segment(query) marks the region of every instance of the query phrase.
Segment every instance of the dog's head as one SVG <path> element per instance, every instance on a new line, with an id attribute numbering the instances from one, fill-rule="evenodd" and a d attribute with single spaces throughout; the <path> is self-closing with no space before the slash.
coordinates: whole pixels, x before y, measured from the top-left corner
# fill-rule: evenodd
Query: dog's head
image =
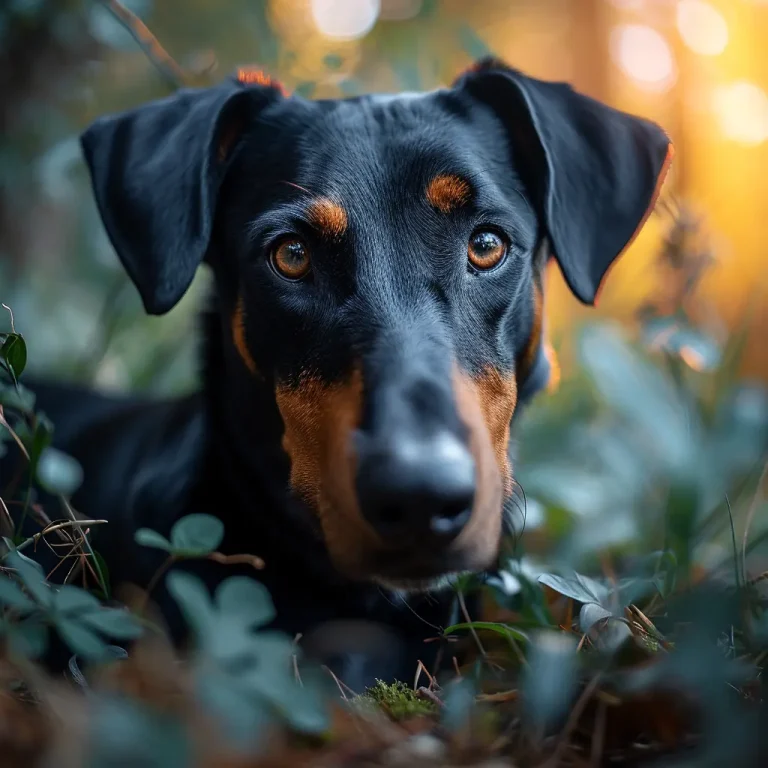
<path id="1" fill-rule="evenodd" d="M 282 446 L 290 458 L 289 488 L 318 516 L 331 559 L 344 574 L 400 586 L 427 583 L 449 572 L 484 569 L 494 561 L 500 540 L 503 501 L 513 487 L 507 444 L 519 392 L 542 356 L 542 267 L 552 254 L 577 298 L 592 305 L 608 268 L 631 241 L 652 208 L 671 155 L 670 141 L 660 127 L 581 96 L 566 85 L 534 80 L 490 60 L 462 76 L 452 87 L 422 94 L 380 95 L 315 102 L 287 95 L 264 75 L 245 72 L 213 88 L 182 90 L 168 98 L 96 122 L 83 134 L 83 146 L 105 228 L 150 314 L 163 314 L 178 303 L 204 259 L 214 270 L 229 352 L 230 375 L 270 389 L 284 426 Z"/>

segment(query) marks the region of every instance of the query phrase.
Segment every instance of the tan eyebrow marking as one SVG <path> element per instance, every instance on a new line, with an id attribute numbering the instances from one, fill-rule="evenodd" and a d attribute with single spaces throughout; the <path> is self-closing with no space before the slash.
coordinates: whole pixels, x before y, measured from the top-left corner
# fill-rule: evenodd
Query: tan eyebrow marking
<path id="1" fill-rule="evenodd" d="M 442 174 L 433 178 L 427 186 L 426 195 L 428 202 L 435 208 L 443 213 L 447 213 L 467 203 L 470 197 L 470 184 L 459 176 L 448 174 Z"/>
<path id="2" fill-rule="evenodd" d="M 339 203 L 327 197 L 317 197 L 310 204 L 308 213 L 311 223 L 319 229 L 327 237 L 335 239 L 339 238 L 346 232 L 348 225 L 347 213 Z"/>

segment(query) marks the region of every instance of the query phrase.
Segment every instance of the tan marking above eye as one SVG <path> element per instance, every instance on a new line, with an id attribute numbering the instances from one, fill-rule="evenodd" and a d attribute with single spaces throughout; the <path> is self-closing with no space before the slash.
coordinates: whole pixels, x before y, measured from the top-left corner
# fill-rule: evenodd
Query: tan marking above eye
<path id="1" fill-rule="evenodd" d="M 467 203 L 470 197 L 471 188 L 467 181 L 458 176 L 449 174 L 442 174 L 433 178 L 428 185 L 426 191 L 426 197 L 431 206 L 443 213 L 448 213 Z"/>
<path id="2" fill-rule="evenodd" d="M 327 197 L 319 197 L 312 201 L 309 207 L 308 215 L 311 223 L 324 235 L 332 239 L 338 239 L 346 232 L 348 225 L 347 213 L 341 204 Z"/>
<path id="3" fill-rule="evenodd" d="M 491 230 L 482 230 L 472 234 L 468 244 L 468 259 L 473 266 L 481 270 L 488 270 L 499 264 L 506 255 L 508 247 L 502 236 Z"/>
<path id="4" fill-rule="evenodd" d="M 272 252 L 271 259 L 274 267 L 280 275 L 290 280 L 299 280 L 308 274 L 311 266 L 310 256 L 308 247 L 298 238 L 286 238 L 277 245 Z"/>

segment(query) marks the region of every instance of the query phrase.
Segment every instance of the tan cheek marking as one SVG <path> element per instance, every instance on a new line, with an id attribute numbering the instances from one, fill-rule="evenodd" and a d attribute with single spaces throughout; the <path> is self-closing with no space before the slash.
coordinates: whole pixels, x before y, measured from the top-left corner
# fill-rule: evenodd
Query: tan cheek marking
<path id="1" fill-rule="evenodd" d="M 470 197 L 470 186 L 466 180 L 454 175 L 439 175 L 432 179 L 426 189 L 426 197 L 431 206 L 443 213 L 448 213 L 467 203 Z"/>
<path id="2" fill-rule="evenodd" d="M 495 368 L 488 367 L 480 376 L 474 377 L 480 406 L 490 436 L 499 470 L 503 480 L 505 492 L 512 493 L 512 476 L 508 453 L 511 421 L 517 404 L 517 383 L 514 375 L 505 376 Z"/>
<path id="3" fill-rule="evenodd" d="M 291 460 L 290 483 L 295 492 L 315 510 L 320 520 L 326 545 L 337 567 L 354 577 L 365 570 L 365 553 L 379 549 L 381 543 L 371 528 L 361 517 L 354 485 L 356 461 L 350 445 L 351 432 L 360 424 L 363 389 L 362 376 L 357 369 L 346 382 L 330 385 L 312 376 L 304 377 L 298 387 L 277 387 L 276 401 L 284 423 L 283 447 Z"/>
<path id="4" fill-rule="evenodd" d="M 454 370 L 454 389 L 458 413 L 469 431 L 469 443 L 476 465 L 476 494 L 470 521 L 457 540 L 456 546 L 470 558 L 469 562 L 471 568 L 480 569 L 490 567 L 497 552 L 500 539 L 504 484 L 509 485 L 503 478 L 488 421 L 481 399 L 481 393 L 478 382 L 459 370 Z"/>
<path id="5" fill-rule="evenodd" d="M 558 388 L 561 376 L 559 364 L 556 353 L 549 340 L 544 335 L 544 319 L 543 296 L 542 288 L 538 284 L 534 284 L 534 318 L 532 328 L 528 342 L 524 351 L 517 361 L 517 371 L 518 379 L 522 379 L 532 369 L 539 346 L 543 347 L 543 352 L 550 365 L 550 376 L 546 390 L 551 392 Z"/>
<path id="6" fill-rule="evenodd" d="M 252 375 L 257 376 L 259 375 L 257 366 L 248 348 L 245 337 L 245 316 L 244 301 L 242 297 L 239 297 L 231 319 L 231 331 L 234 344 L 239 356 Z"/>
<path id="7" fill-rule="evenodd" d="M 311 202 L 308 214 L 311 222 L 322 234 L 331 239 L 337 239 L 344 235 L 348 226 L 348 219 L 346 211 L 338 202 L 326 197 L 319 197 Z"/>

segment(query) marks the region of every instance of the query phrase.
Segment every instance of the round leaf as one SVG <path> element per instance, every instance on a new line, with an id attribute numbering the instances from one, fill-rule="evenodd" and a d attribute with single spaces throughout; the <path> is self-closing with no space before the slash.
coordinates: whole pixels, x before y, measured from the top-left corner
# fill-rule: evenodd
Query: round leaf
<path id="1" fill-rule="evenodd" d="M 275 618 L 275 609 L 269 592 L 265 586 L 259 582 L 246 576 L 232 576 L 221 583 L 216 592 L 216 602 L 220 611 L 236 620 L 243 625 L 249 627 L 266 625 Z"/>
<path id="2" fill-rule="evenodd" d="M 127 640 L 139 637 L 143 633 L 143 628 L 137 619 L 126 610 L 106 608 L 101 608 L 96 612 L 81 617 L 80 621 L 84 625 L 103 634 L 116 639 Z"/>
<path id="3" fill-rule="evenodd" d="M 55 595 L 53 603 L 54 607 L 58 612 L 70 614 L 86 613 L 100 610 L 100 604 L 97 598 L 80 588 L 72 585 L 63 585 L 58 590 Z"/>
<path id="4" fill-rule="evenodd" d="M 100 659 L 106 656 L 106 643 L 92 630 L 84 625 L 78 620 L 66 618 L 59 618 L 55 625 L 60 636 L 73 652 L 87 659 Z"/>
<path id="5" fill-rule="evenodd" d="M 588 577 L 574 572 L 573 576 L 569 578 L 562 577 L 554 574 L 541 574 L 538 579 L 539 582 L 549 587 L 560 594 L 582 603 L 601 603 L 609 591 L 603 585 Z"/>
<path id="6" fill-rule="evenodd" d="M 596 603 L 585 603 L 582 607 L 579 614 L 579 624 L 581 633 L 588 633 L 595 624 L 612 616 L 611 611 Z"/>
<path id="7" fill-rule="evenodd" d="M 175 570 L 168 574 L 166 581 L 168 590 L 177 602 L 185 617 L 195 631 L 198 636 L 204 636 L 215 619 L 210 600 L 210 596 L 203 582 L 197 577 L 183 571 Z"/>
<path id="8" fill-rule="evenodd" d="M 9 577 L 5 575 L 0 575 L 0 604 L 4 605 L 20 612 L 29 612 L 35 609 L 35 604 L 26 596 L 15 582 Z"/>
<path id="9" fill-rule="evenodd" d="M 142 546 L 160 549 L 169 552 L 172 550 L 172 544 L 164 537 L 155 531 L 148 528 L 141 528 L 135 531 L 134 538 L 135 542 Z"/>
<path id="10" fill-rule="evenodd" d="M 67 498 L 71 497 L 80 486 L 83 479 L 83 470 L 77 460 L 56 448 L 48 447 L 41 454 L 37 467 L 37 477 L 40 484 L 43 488 L 51 493 L 63 496 Z"/>
<path id="11" fill-rule="evenodd" d="M 171 541 L 173 552 L 178 554 L 195 555 L 203 555 L 211 553 L 220 545 L 224 535 L 224 527 L 222 522 L 219 518 L 205 514 L 191 514 L 180 519 L 173 527 L 171 531 Z"/>
<path id="12" fill-rule="evenodd" d="M 34 600 L 42 606 L 48 607 L 52 604 L 54 593 L 46 582 L 42 569 L 39 565 L 16 551 L 10 551 L 6 558 L 6 564 L 15 569 L 19 577 Z"/>
<path id="13" fill-rule="evenodd" d="M 9 334 L 0 348 L 0 358 L 6 363 L 15 379 L 21 376 L 27 362 L 27 355 L 26 344 L 22 336 L 18 334 Z"/>

